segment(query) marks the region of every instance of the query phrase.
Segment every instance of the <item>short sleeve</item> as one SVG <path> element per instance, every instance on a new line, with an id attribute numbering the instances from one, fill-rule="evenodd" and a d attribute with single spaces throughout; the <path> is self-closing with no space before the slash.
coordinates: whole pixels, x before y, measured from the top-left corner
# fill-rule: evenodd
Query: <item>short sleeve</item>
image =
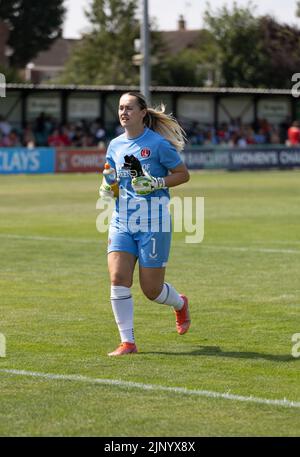
<path id="1" fill-rule="evenodd" d="M 178 152 L 174 146 L 168 141 L 164 139 L 160 142 L 158 151 L 159 153 L 159 160 L 162 165 L 169 170 L 175 168 L 179 165 L 183 163 L 183 162 Z"/>
<path id="2" fill-rule="evenodd" d="M 112 148 L 111 143 L 110 143 L 107 149 L 106 156 L 106 162 L 108 162 L 111 167 L 116 168 L 116 166 L 115 162 L 113 158 L 113 152 Z"/>

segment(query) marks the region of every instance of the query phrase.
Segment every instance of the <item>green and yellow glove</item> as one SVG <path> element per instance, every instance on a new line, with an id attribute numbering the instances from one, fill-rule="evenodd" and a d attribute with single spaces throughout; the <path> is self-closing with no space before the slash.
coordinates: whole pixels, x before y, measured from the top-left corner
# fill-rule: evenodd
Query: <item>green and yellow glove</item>
<path id="1" fill-rule="evenodd" d="M 147 195 L 151 193 L 156 190 L 161 189 L 166 187 L 164 178 L 160 177 L 154 177 L 152 176 L 148 173 L 144 171 L 144 176 L 142 176 L 136 177 L 132 179 L 132 186 L 137 195 Z"/>
<path id="2" fill-rule="evenodd" d="M 99 193 L 100 197 L 104 200 L 109 200 L 115 197 L 113 189 L 112 191 L 112 186 L 111 186 L 104 182 L 104 179 L 99 189 Z"/>

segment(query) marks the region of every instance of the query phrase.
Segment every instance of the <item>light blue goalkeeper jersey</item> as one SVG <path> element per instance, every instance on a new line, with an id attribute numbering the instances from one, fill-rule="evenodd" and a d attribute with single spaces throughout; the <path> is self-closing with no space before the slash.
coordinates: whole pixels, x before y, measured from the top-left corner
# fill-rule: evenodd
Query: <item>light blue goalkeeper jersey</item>
<path id="1" fill-rule="evenodd" d="M 150 203 L 152 197 L 165 197 L 170 198 L 168 189 L 159 189 L 147 195 L 140 196 L 135 193 L 130 182 L 132 178 L 129 170 L 124 169 L 124 157 L 127 155 L 133 155 L 140 161 L 142 168 L 155 177 L 163 177 L 167 176 L 170 170 L 175 168 L 182 163 L 182 159 L 173 145 L 159 134 L 146 127 L 143 133 L 138 137 L 131 139 L 126 138 L 125 133 L 112 140 L 108 147 L 106 159 L 109 164 L 116 170 L 119 183 L 120 193 L 119 199 L 116 200 L 116 208 L 114 217 L 118 216 L 120 203 L 119 200 L 124 199 L 130 201 L 128 217 L 137 207 L 139 202 L 147 201 Z M 147 204 L 149 208 L 147 217 L 151 218 L 150 204 Z"/>

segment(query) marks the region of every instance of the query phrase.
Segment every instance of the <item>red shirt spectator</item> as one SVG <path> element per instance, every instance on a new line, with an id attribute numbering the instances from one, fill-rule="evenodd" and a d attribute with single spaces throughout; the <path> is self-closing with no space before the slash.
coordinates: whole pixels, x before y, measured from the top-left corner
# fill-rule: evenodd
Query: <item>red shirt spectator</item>
<path id="1" fill-rule="evenodd" d="M 288 130 L 288 140 L 290 145 L 296 145 L 300 144 L 300 129 L 298 121 L 294 121 L 292 125 Z"/>
<path id="2" fill-rule="evenodd" d="M 60 132 L 57 129 L 53 131 L 53 133 L 48 138 L 48 146 L 53 147 L 59 147 L 70 146 L 71 144 L 71 142 L 68 136 L 67 135 Z"/>
<path id="3" fill-rule="evenodd" d="M 21 146 L 21 144 L 20 140 L 16 131 L 12 130 L 9 135 L 3 138 L 2 142 L 2 146 L 7 147 L 17 147 Z"/>

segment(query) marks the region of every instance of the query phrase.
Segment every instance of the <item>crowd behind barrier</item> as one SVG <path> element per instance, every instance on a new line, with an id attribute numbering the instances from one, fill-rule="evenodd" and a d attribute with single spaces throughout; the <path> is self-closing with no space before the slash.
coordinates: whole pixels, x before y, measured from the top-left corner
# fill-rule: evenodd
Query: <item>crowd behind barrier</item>
<path id="1" fill-rule="evenodd" d="M 98 118 L 91 122 L 83 120 L 62 125 L 49 116 L 42 113 L 34 121 L 21 128 L 16 128 L 0 116 L 0 174 L 24 174 L 91 172 L 101 173 L 104 167 L 107 146 L 111 138 L 124 132 L 117 122 L 108 132 L 104 127 L 102 120 Z M 180 121 L 186 132 L 188 141 L 182 154 L 182 158 L 189 169 L 224 169 L 231 170 L 254 169 L 273 169 L 300 168 L 300 127 L 298 121 L 291 122 L 290 118 L 278 125 L 273 125 L 265 120 L 258 120 L 257 123 L 246 125 L 237 119 L 229 123 L 223 123 L 217 129 L 211 125 L 203 125 L 199 123 L 189 123 L 184 120 Z"/>
<path id="2" fill-rule="evenodd" d="M 0 116 L 0 147 L 65 147 L 82 148 L 102 146 L 106 146 L 112 138 L 124 132 L 117 122 L 108 132 L 105 128 L 100 117 L 92 121 L 80 120 L 80 121 L 61 124 L 49 115 L 42 113 L 33 122 L 29 122 L 22 128 L 15 128 L 7 120 Z M 188 146 L 221 146 L 243 148 L 253 145 L 268 145 L 280 144 L 290 146 L 300 145 L 300 124 L 288 118 L 278 125 L 272 124 L 265 119 L 260 119 L 250 124 L 243 124 L 238 118 L 228 123 L 221 123 L 216 129 L 213 125 L 182 121 L 181 123 L 187 133 Z"/>

